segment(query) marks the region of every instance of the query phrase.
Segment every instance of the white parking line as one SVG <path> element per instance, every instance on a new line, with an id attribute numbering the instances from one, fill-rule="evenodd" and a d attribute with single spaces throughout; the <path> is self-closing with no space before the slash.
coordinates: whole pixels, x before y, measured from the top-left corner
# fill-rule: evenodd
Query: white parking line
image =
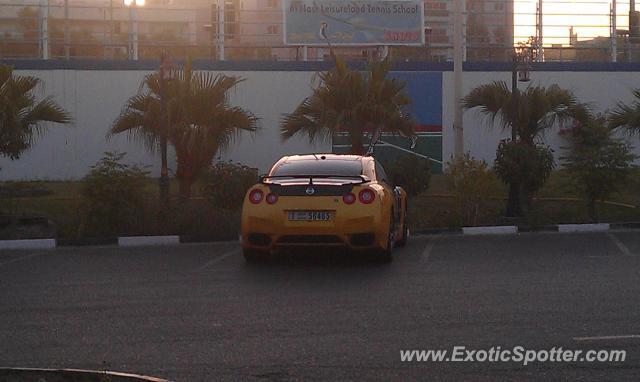
<path id="1" fill-rule="evenodd" d="M 640 335 L 634 334 L 632 335 L 613 335 L 605 336 L 583 337 L 574 337 L 573 340 L 578 341 L 588 341 L 609 340 L 614 340 L 635 339 L 640 339 Z"/>
<path id="2" fill-rule="evenodd" d="M 236 248 L 232 250 L 227 252 L 226 252 L 219 256 L 209 261 L 196 270 L 196 272 L 201 272 L 206 270 L 212 266 L 231 256 L 240 252 L 240 248 Z"/>
<path id="3" fill-rule="evenodd" d="M 421 261 L 424 262 L 428 262 L 429 259 L 435 245 L 437 241 L 440 237 L 440 235 L 435 235 L 430 238 L 421 255 Z"/>
<path id="4" fill-rule="evenodd" d="M 610 239 L 618 248 L 622 253 L 623 255 L 628 256 L 633 256 L 633 255 L 627 246 L 614 235 L 611 233 L 607 233 L 607 235 Z"/>

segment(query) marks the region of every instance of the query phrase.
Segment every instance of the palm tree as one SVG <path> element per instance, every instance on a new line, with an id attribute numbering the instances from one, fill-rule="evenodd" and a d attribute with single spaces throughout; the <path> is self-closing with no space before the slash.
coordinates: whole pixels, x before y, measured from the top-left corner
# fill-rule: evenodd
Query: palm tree
<path id="1" fill-rule="evenodd" d="M 37 102 L 33 89 L 42 84 L 41 80 L 35 77 L 14 75 L 12 67 L 8 66 L 0 66 L 0 154 L 13 160 L 19 159 L 20 155 L 31 147 L 34 142 L 36 136 L 43 133 L 45 127 L 41 122 L 52 122 L 64 124 L 71 122 L 71 116 L 54 101 L 51 95 Z"/>
<path id="2" fill-rule="evenodd" d="M 631 135 L 636 135 L 640 136 L 640 89 L 635 89 L 633 93 L 635 100 L 629 105 L 622 102 L 618 102 L 615 108 L 610 114 L 608 124 L 611 129 L 624 128 Z"/>
<path id="3" fill-rule="evenodd" d="M 123 110 L 110 129 L 109 135 L 128 132 L 130 138 L 142 141 L 149 150 L 154 151 L 158 146 L 160 135 L 161 118 L 168 118 L 168 142 L 174 146 L 177 160 L 176 176 L 179 182 L 179 190 L 182 197 L 189 197 L 192 185 L 204 169 L 209 165 L 216 154 L 230 146 L 241 131 L 254 132 L 258 126 L 258 119 L 250 112 L 239 107 L 230 106 L 228 100 L 228 91 L 244 80 L 236 77 L 199 72 L 193 72 L 189 63 L 182 69 L 175 80 L 169 81 L 166 89 L 167 99 L 166 116 L 161 115 L 159 75 L 155 73 L 146 76 L 139 92 L 128 100 Z"/>
<path id="4" fill-rule="evenodd" d="M 513 97 L 506 83 L 502 81 L 497 81 L 492 83 L 479 86 L 473 89 L 463 100 L 463 105 L 465 109 L 479 108 L 481 113 L 489 117 L 491 124 L 497 124 L 504 128 L 515 127 L 519 140 L 528 145 L 533 145 L 536 139 L 542 135 L 544 131 L 559 122 L 565 122 L 569 120 L 584 120 L 588 115 L 588 108 L 583 104 L 579 103 L 574 95 L 570 91 L 560 88 L 557 84 L 546 87 L 537 86 L 528 88 L 523 92 L 518 92 L 516 99 L 518 106 L 517 115 L 513 111 Z"/>
<path id="5" fill-rule="evenodd" d="M 550 171 L 543 171 L 539 174 L 526 173 L 525 169 L 526 165 L 523 158 L 502 158 L 513 162 L 515 172 L 508 172 L 513 175 L 518 174 L 510 179 L 503 179 L 509 186 L 509 194 L 507 210 L 507 216 L 519 216 L 521 212 L 521 200 L 520 196 L 524 191 L 530 198 L 534 190 L 525 188 L 533 188 L 541 186 L 546 179 L 529 179 L 536 181 L 517 180 L 533 176 L 548 176 L 553 165 L 553 159 L 550 152 L 535 145 L 545 131 L 559 122 L 564 122 L 569 120 L 586 121 L 590 115 L 587 107 L 583 104 L 579 103 L 572 93 L 555 85 L 544 87 L 539 86 L 529 87 L 523 92 L 516 93 L 514 97 L 504 81 L 497 81 L 490 84 L 481 85 L 472 90 L 463 100 L 464 109 L 479 108 L 480 112 L 488 117 L 491 124 L 497 124 L 506 129 L 510 127 L 515 130 L 517 141 L 510 143 L 523 146 L 515 146 L 510 150 L 504 151 L 506 143 L 499 146 L 499 151 L 503 148 L 503 153 L 535 155 L 535 159 L 549 165 L 536 166 Z M 513 110 L 517 104 L 517 112 Z"/>
<path id="6" fill-rule="evenodd" d="M 314 81 L 318 83 L 311 96 L 307 98 L 290 114 L 285 114 L 281 123 L 281 135 L 285 140 L 297 135 L 306 135 L 311 142 L 328 138 L 337 132 L 346 132 L 350 140 L 352 154 L 364 154 L 364 131 L 380 130 L 410 136 L 414 136 L 414 124 L 409 115 L 402 110 L 412 102 L 404 91 L 405 84 L 399 80 L 386 78 L 390 68 L 390 63 L 388 59 L 373 64 L 368 72 L 364 73 L 350 69 L 342 59 L 332 54 L 335 60 L 335 67 L 327 72 L 319 73 Z"/>

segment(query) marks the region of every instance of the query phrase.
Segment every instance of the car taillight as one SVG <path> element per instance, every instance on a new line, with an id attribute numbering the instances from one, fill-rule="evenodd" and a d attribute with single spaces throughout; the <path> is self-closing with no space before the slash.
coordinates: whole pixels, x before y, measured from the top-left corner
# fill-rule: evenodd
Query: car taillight
<path id="1" fill-rule="evenodd" d="M 274 204 L 276 203 L 278 199 L 278 195 L 277 194 L 269 193 L 266 197 L 266 202 L 269 204 Z"/>
<path id="2" fill-rule="evenodd" d="M 343 195 L 343 201 L 344 203 L 349 205 L 354 203 L 356 200 L 356 196 L 352 193 L 348 193 Z"/>
<path id="3" fill-rule="evenodd" d="M 250 202 L 254 204 L 258 204 L 262 201 L 264 194 L 261 189 L 255 189 L 250 192 L 249 197 Z"/>
<path id="4" fill-rule="evenodd" d="M 375 192 L 369 189 L 364 189 L 359 192 L 358 197 L 360 202 L 364 204 L 368 204 L 372 203 L 375 199 Z"/>

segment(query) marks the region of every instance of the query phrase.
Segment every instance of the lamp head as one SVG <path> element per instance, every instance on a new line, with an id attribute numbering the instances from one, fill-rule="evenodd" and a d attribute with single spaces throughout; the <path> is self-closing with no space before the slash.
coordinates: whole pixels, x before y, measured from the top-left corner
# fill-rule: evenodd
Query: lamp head
<path id="1" fill-rule="evenodd" d="M 526 63 L 522 63 L 518 64 L 517 68 L 518 74 L 518 81 L 521 82 L 529 82 L 530 80 L 530 69 L 531 69 L 529 64 L 525 62 Z"/>

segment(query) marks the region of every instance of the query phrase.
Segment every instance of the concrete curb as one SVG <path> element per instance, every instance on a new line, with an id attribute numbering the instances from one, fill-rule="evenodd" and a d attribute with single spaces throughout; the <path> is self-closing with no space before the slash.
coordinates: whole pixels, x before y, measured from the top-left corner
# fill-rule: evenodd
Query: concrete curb
<path id="1" fill-rule="evenodd" d="M 52 249 L 56 247 L 56 239 L 24 239 L 22 240 L 0 240 L 0 249 Z"/>
<path id="2" fill-rule="evenodd" d="M 463 227 L 462 229 L 463 235 L 493 235 L 514 234 L 518 233 L 518 226 L 489 226 L 487 227 Z"/>
<path id="3" fill-rule="evenodd" d="M 494 226 L 474 227 L 452 228 L 433 229 L 417 230 L 412 231 L 412 235 L 454 235 L 458 234 L 467 235 L 487 235 L 510 234 L 529 233 L 552 232 L 570 233 L 591 232 L 604 232 L 612 230 L 635 229 L 640 229 L 640 222 L 632 222 L 628 223 L 599 223 L 577 224 L 566 224 L 538 226 Z"/>
<path id="4" fill-rule="evenodd" d="M 57 247 L 82 246 L 93 246 L 118 245 L 118 237 L 103 237 L 101 238 L 92 238 L 70 239 L 57 239 Z"/>
<path id="5" fill-rule="evenodd" d="M 21 249 L 53 249 L 57 247 L 107 245 L 116 245 L 124 247 L 149 246 L 162 246 L 199 243 L 203 244 L 226 243 L 238 242 L 235 240 L 208 240 L 204 237 L 170 235 L 168 236 L 135 236 L 80 239 L 36 239 L 14 240 L 0 240 L 0 250 Z M 611 230 L 634 229 L 640 229 L 640 222 L 631 222 L 627 223 L 601 223 L 579 224 L 566 224 L 542 226 L 496 226 L 424 229 L 411 231 L 411 236 L 430 235 L 505 235 L 523 233 L 554 232 L 568 233 L 593 232 L 605 232 Z"/>
<path id="6" fill-rule="evenodd" d="M 563 233 L 574 232 L 599 232 L 606 231 L 610 230 L 610 224 L 606 223 L 597 223 L 595 224 L 566 224 L 558 225 L 558 231 Z"/>
<path id="7" fill-rule="evenodd" d="M 558 226 L 556 225 L 549 225 L 547 226 L 519 226 L 518 229 L 518 233 L 526 233 L 545 232 L 558 232 Z"/>
<path id="8" fill-rule="evenodd" d="M 239 241 L 239 236 L 228 237 L 224 237 L 214 240 L 205 236 L 187 235 L 180 235 L 180 244 L 206 243 L 221 243 L 234 241 L 235 242 Z"/>
<path id="9" fill-rule="evenodd" d="M 610 223 L 610 228 L 611 230 L 620 229 L 640 229 L 640 222 L 630 222 L 628 223 Z"/>
<path id="10" fill-rule="evenodd" d="M 147 246 L 170 245 L 176 245 L 180 244 L 180 237 L 176 235 L 172 235 L 168 236 L 140 236 L 118 237 L 118 246 L 126 247 L 135 246 Z"/>
<path id="11" fill-rule="evenodd" d="M 443 228 L 439 229 L 434 229 L 411 230 L 411 235 L 458 235 L 463 233 L 462 229 L 460 228 Z"/>

